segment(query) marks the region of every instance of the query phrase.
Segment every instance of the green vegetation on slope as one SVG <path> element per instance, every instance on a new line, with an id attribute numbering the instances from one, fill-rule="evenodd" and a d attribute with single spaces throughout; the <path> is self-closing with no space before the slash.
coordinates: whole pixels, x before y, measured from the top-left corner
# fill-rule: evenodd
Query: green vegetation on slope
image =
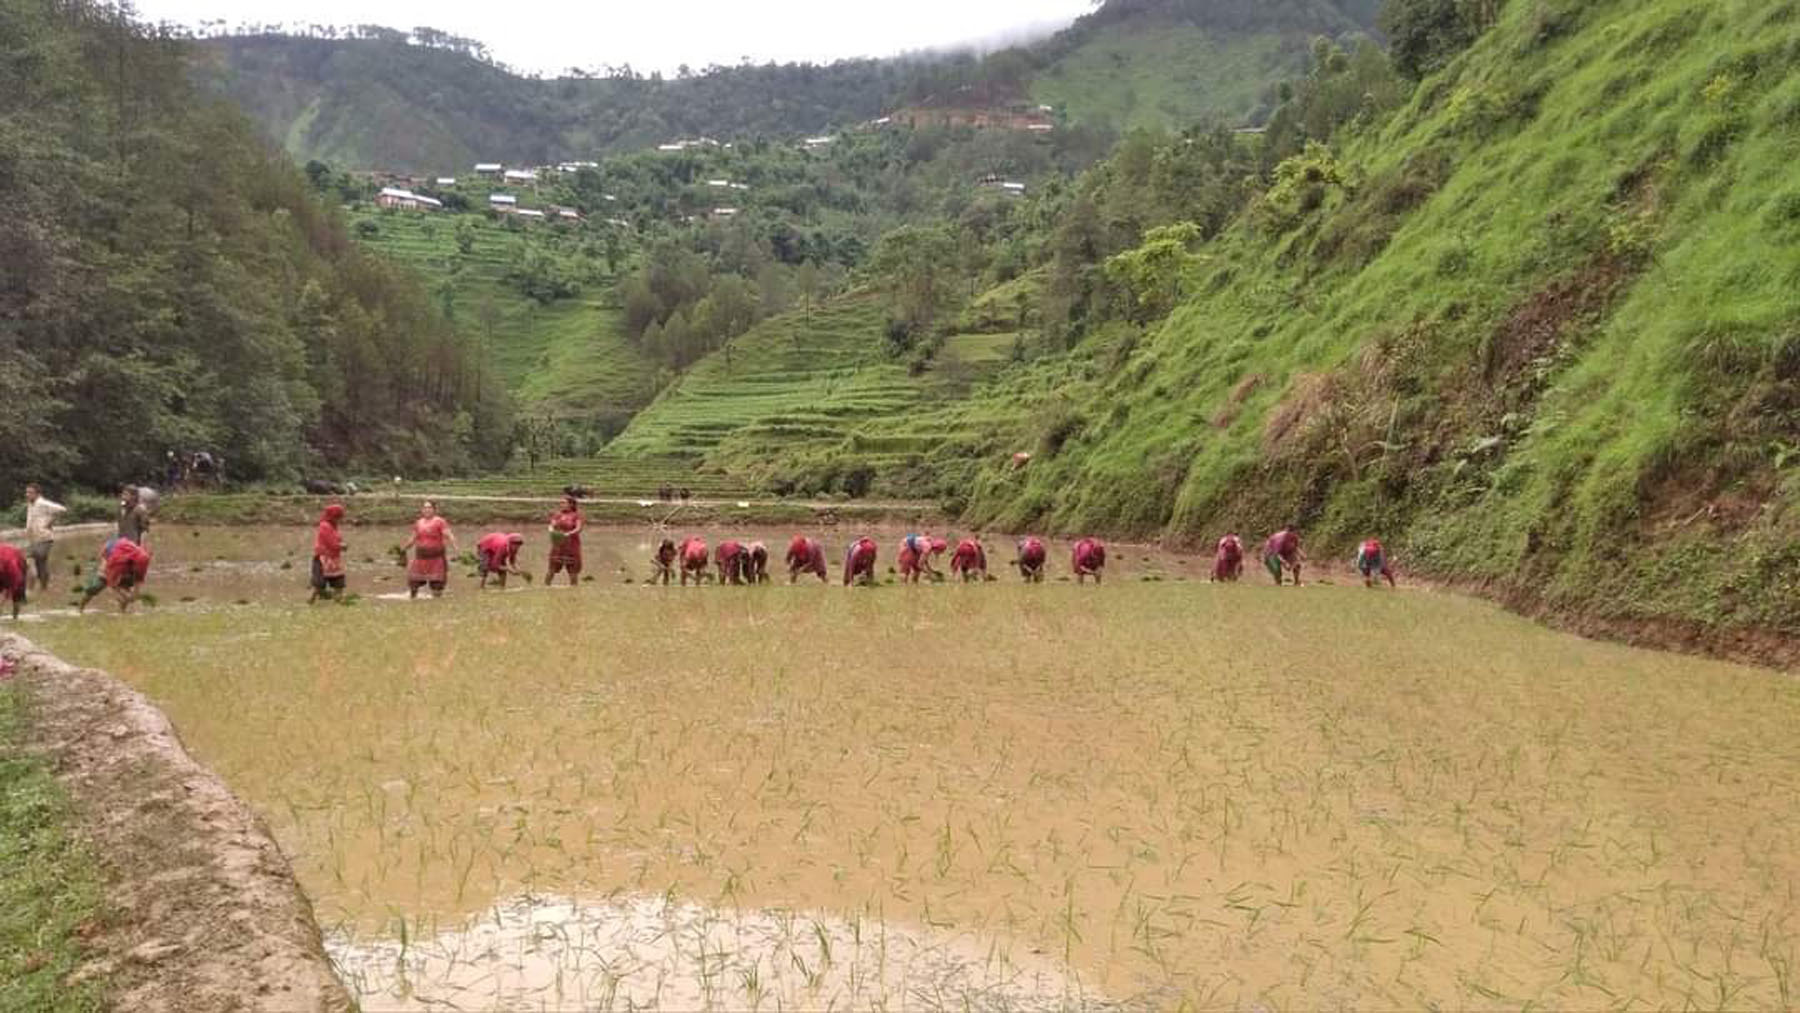
<path id="1" fill-rule="evenodd" d="M 82 932 L 100 916 L 99 874 L 88 855 L 71 838 L 67 828 L 73 818 L 67 797 L 43 758 L 26 753 L 24 740 L 28 701 L 20 685 L 0 686 L 0 803 L 0 1009 L 57 1013 L 102 1009 L 100 982 L 92 979 L 73 985 L 66 980 L 82 961 Z"/>
<path id="2" fill-rule="evenodd" d="M 8 197 L 7 225 L 0 229 L 0 473 L 8 484 L 30 480 L 102 487 L 159 474 L 168 450 L 209 450 L 241 478 L 290 475 L 319 464 L 368 463 L 418 473 L 475 467 L 503 458 L 511 430 L 504 391 L 482 382 L 475 356 L 405 273 L 357 251 L 338 217 L 318 201 L 297 171 L 271 154 L 241 115 L 200 98 L 187 80 L 184 49 L 104 6 L 37 0 L 0 0 L 0 188 Z"/>
<path id="3" fill-rule="evenodd" d="M 604 436 L 620 431 L 633 413 L 653 398 L 658 381 L 656 367 L 623 333 L 619 313 L 610 300 L 612 278 L 603 273 L 604 262 L 577 253 L 578 235 L 555 224 L 529 224 L 516 220 L 491 220 L 483 214 L 431 214 L 378 211 L 365 207 L 351 214 L 363 243 L 380 256 L 412 267 L 435 294 L 441 309 L 485 352 L 518 402 L 536 416 L 581 423 L 581 428 Z M 591 273 L 577 296 L 544 301 L 528 296 L 511 273 L 533 255 L 578 259 Z"/>
<path id="4" fill-rule="evenodd" d="M 1245 124 L 1257 121 L 1273 104 L 1272 85 L 1302 68 L 1307 40 L 1269 33 L 1223 39 L 1197 26 L 1113 26 L 1103 29 L 1034 78 L 1031 88 L 1034 99 L 1061 109 L 1072 121 L 1124 130 L 1139 127 L 1177 128 L 1209 117 Z"/>
<path id="5" fill-rule="evenodd" d="M 1800 629 L 1800 453 L 1799 199 L 1788 181 L 1800 123 L 1800 15 L 1797 4 L 1663 2 L 1514 5 L 1476 46 L 1419 87 L 1410 103 L 1292 159 L 1225 234 L 1195 246 L 1175 311 L 1164 321 L 1090 328 L 1062 369 L 995 385 L 982 401 L 1064 408 L 1021 413 L 1010 442 L 1036 442 L 1041 453 L 1023 477 L 1004 468 L 993 439 L 973 472 L 944 457 L 950 493 L 972 487 L 971 517 L 1012 527 L 1098 528 L 1203 540 L 1231 527 L 1251 533 L 1298 521 L 1320 545 L 1343 549 L 1370 532 L 1388 536 L 1409 566 L 1539 589 L 1567 605 L 1622 616 L 1678 616 L 1714 624 Z"/>

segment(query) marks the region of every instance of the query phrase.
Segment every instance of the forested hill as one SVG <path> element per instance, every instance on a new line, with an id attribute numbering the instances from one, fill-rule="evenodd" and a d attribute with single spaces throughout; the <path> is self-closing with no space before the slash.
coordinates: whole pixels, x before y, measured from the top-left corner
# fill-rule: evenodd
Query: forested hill
<path id="1" fill-rule="evenodd" d="M 713 68 L 668 78 L 616 68 L 603 74 L 547 80 L 518 76 L 465 46 L 425 44 L 403 32 L 359 30 L 355 38 L 260 34 L 212 38 L 199 47 L 201 75 L 210 88 L 238 103 L 298 161 L 318 160 L 340 166 L 426 172 L 460 171 L 477 161 L 542 163 L 639 149 L 682 137 L 788 138 L 860 124 L 895 108 L 977 82 L 999 84 L 1002 93 L 1057 106 L 1066 121 L 1119 132 L 1133 126 L 1183 127 L 1203 118 L 1258 123 L 1275 105 L 1278 84 L 1304 69 L 1309 44 L 1315 36 L 1342 37 L 1371 29 L 1373 0 L 1110 0 L 1066 30 L 1045 42 L 984 57 L 960 56 Z"/>
<path id="2" fill-rule="evenodd" d="M 274 34 L 210 39 L 199 48 L 203 80 L 242 107 L 298 161 L 317 160 L 348 167 L 441 172 L 464 171 L 477 160 L 536 164 L 646 147 L 685 137 L 790 137 L 877 117 L 911 71 L 902 62 L 846 61 L 825 66 L 781 65 L 732 67 L 676 78 L 630 74 L 548 80 L 522 77 L 466 52 L 411 44 L 402 32 L 368 38 L 328 39 Z"/>
<path id="3" fill-rule="evenodd" d="M 155 474 L 168 450 L 209 450 L 241 478 L 293 474 L 315 464 L 348 463 L 418 472 L 468 469 L 504 456 L 510 431 L 505 398 L 411 276 L 358 251 L 334 212 L 319 202 L 303 178 L 234 108 L 204 99 L 190 83 L 185 43 L 159 38 L 102 5 L 46 0 L 0 0 L 0 190 L 8 200 L 0 240 L 0 472 L 12 493 L 26 480 L 102 487 Z"/>

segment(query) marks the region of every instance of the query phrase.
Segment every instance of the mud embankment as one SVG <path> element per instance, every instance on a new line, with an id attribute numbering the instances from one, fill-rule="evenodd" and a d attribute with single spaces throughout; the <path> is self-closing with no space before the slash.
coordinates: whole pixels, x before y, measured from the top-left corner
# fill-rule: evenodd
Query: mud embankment
<path id="1" fill-rule="evenodd" d="M 44 754 L 73 799 L 79 823 L 70 830 L 95 856 L 105 885 L 105 914 L 88 943 L 90 957 L 76 975 L 105 981 L 110 1007 L 122 1010 L 209 1013 L 244 1010 L 345 1011 L 354 1008 L 323 950 L 319 928 L 285 857 L 259 818 L 212 773 L 188 756 L 167 719 L 147 699 L 104 673 L 73 668 L 17 636 L 0 634 L 0 655 L 17 664 L 17 675 L 33 698 L 27 746 Z"/>

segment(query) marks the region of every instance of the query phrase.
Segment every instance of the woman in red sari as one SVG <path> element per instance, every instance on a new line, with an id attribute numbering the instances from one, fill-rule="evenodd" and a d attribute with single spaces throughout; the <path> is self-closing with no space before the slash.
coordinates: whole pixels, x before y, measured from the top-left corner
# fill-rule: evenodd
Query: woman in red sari
<path id="1" fill-rule="evenodd" d="M 567 571 L 570 587 L 578 584 L 583 565 L 581 535 L 585 522 L 575 496 L 566 495 L 559 510 L 551 515 L 549 525 L 551 544 L 546 585 L 553 586 L 555 577 L 559 572 Z"/>
<path id="2" fill-rule="evenodd" d="M 429 586 L 433 597 L 441 597 L 447 585 L 448 569 L 448 554 L 457 550 L 457 543 L 448 521 L 439 515 L 434 501 L 426 500 L 422 505 L 419 519 L 414 523 L 412 536 L 402 549 L 413 551 L 413 559 L 408 568 L 408 584 L 411 597 L 416 598 L 421 588 Z"/>
<path id="3" fill-rule="evenodd" d="M 323 598 L 329 600 L 344 592 L 346 585 L 346 570 L 343 557 L 344 547 L 340 526 L 346 512 L 341 504 L 331 504 L 326 507 L 320 519 L 315 537 L 311 574 L 312 593 L 308 604 Z"/>

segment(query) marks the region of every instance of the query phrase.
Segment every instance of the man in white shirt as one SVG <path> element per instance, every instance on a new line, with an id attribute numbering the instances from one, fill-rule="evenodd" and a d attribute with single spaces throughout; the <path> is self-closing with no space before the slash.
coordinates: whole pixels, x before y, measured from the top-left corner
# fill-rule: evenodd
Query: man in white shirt
<path id="1" fill-rule="evenodd" d="M 26 530 L 30 556 L 34 564 L 40 592 L 47 592 L 49 584 L 49 562 L 55 539 L 55 525 L 60 517 L 66 512 L 66 508 L 42 496 L 40 487 L 35 483 L 30 483 L 25 488 L 26 512 Z"/>

